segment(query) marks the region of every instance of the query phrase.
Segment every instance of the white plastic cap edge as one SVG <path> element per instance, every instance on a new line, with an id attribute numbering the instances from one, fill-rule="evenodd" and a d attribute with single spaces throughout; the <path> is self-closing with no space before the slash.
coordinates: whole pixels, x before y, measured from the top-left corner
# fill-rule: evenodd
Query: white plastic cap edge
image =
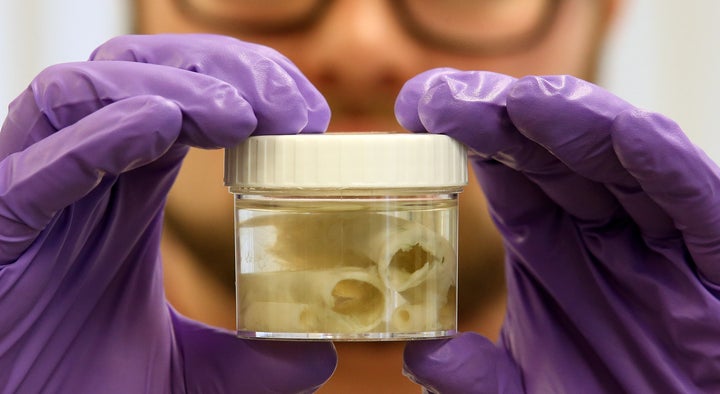
<path id="1" fill-rule="evenodd" d="M 339 188 L 345 189 L 404 188 L 434 188 L 461 187 L 467 184 L 467 152 L 462 144 L 445 135 L 398 133 L 331 133 L 327 134 L 313 134 L 253 136 L 238 146 L 225 150 L 225 183 L 232 191 L 240 189 L 290 189 L 305 188 L 316 189 Z"/>

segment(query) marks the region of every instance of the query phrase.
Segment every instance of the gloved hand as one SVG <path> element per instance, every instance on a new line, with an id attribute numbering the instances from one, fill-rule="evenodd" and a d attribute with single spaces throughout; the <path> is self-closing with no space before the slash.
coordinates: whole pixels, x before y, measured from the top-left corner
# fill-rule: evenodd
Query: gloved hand
<path id="1" fill-rule="evenodd" d="M 472 163 L 506 247 L 508 309 L 498 345 L 474 334 L 463 334 L 449 340 L 414 342 L 405 347 L 405 372 L 412 379 L 437 393 L 720 393 L 720 170 L 701 150 L 692 144 L 675 123 L 660 115 L 640 110 L 594 85 L 568 76 L 511 78 L 499 74 L 438 69 L 421 74 L 407 83 L 396 102 L 396 114 L 403 125 L 416 132 L 444 133 L 466 144 L 472 151 Z"/>
<path id="2" fill-rule="evenodd" d="M 253 133 L 323 132 L 329 120 L 329 110 L 323 98 L 286 58 L 266 48 L 223 37 L 204 35 L 125 36 L 108 42 L 95 51 L 91 61 L 53 66 L 43 71 L 11 105 L 0 135 L 0 391 L 4 393 L 156 393 L 305 392 L 318 388 L 333 372 L 337 358 L 331 343 L 244 341 L 230 333 L 194 322 L 173 311 L 164 298 L 159 250 L 163 208 L 166 195 L 189 147 L 213 148 L 234 146 Z"/>

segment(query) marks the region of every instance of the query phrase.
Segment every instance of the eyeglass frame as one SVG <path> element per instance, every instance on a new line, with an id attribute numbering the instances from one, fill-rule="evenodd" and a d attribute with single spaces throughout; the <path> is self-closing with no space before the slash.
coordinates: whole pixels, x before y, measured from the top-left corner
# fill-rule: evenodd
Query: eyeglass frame
<path id="1" fill-rule="evenodd" d="M 407 5 L 407 0 L 389 0 L 395 15 L 408 34 L 418 41 L 436 49 L 463 54 L 492 56 L 519 52 L 533 47 L 548 34 L 555 22 L 562 0 L 548 0 L 548 5 L 545 9 L 538 24 L 526 33 L 517 36 L 491 43 L 480 43 L 445 37 L 436 34 L 426 29 L 412 17 Z M 182 14 L 203 24 L 239 34 L 246 34 L 276 36 L 284 35 L 308 30 L 322 18 L 329 7 L 336 0 L 318 0 L 314 6 L 302 17 L 291 21 L 280 21 L 276 23 L 257 23 L 247 22 L 240 25 L 237 20 L 230 18 L 220 18 L 209 15 L 196 7 L 191 0 L 173 0 L 174 4 Z"/>

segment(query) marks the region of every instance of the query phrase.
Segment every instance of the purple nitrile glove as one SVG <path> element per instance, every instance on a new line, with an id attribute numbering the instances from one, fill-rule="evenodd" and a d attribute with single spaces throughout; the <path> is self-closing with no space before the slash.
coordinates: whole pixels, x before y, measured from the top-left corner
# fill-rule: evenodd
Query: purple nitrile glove
<path id="1" fill-rule="evenodd" d="M 473 165 L 505 244 L 509 310 L 497 346 L 475 334 L 464 334 L 450 340 L 411 342 L 405 352 L 405 374 L 428 389 L 440 393 L 697 393 L 720 392 L 720 187 L 720 169 L 667 118 L 638 109 L 594 85 L 568 76 L 526 77 L 518 80 L 499 74 L 442 69 L 428 71 L 407 82 L 398 99 L 395 112 L 403 125 L 414 131 L 447 134 L 471 147 Z"/>
<path id="2" fill-rule="evenodd" d="M 166 302 L 162 283 L 159 247 L 164 201 L 189 146 L 208 148 L 229 147 L 256 133 L 323 132 L 329 120 L 329 110 L 323 98 L 286 58 L 266 48 L 224 37 L 205 35 L 124 36 L 102 45 L 93 55 L 93 61 L 52 66 L 42 72 L 11 105 L 0 135 L 0 393 L 283 393 L 312 391 L 328 379 L 336 365 L 336 354 L 331 343 L 248 341 L 236 338 L 233 333 L 202 325 L 177 314 Z"/>

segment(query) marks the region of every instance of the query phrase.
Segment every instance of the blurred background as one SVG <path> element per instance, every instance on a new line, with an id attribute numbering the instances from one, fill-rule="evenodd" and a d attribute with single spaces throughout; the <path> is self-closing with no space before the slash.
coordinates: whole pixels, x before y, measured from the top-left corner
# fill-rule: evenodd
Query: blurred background
<path id="1" fill-rule="evenodd" d="M 629 0 L 626 9 L 613 34 L 601 71 L 600 84 L 637 106 L 660 112 L 676 120 L 691 137 L 716 160 L 720 162 L 720 128 L 712 119 L 720 110 L 720 52 L 720 0 L 695 0 L 684 2 L 673 0 Z M 0 6 L 0 122 L 7 116 L 7 106 L 27 85 L 36 74 L 44 68 L 55 63 L 84 60 L 94 48 L 111 37 L 131 31 L 130 0 L 62 0 L 26 0 L 22 1 L 1 1 Z"/>

